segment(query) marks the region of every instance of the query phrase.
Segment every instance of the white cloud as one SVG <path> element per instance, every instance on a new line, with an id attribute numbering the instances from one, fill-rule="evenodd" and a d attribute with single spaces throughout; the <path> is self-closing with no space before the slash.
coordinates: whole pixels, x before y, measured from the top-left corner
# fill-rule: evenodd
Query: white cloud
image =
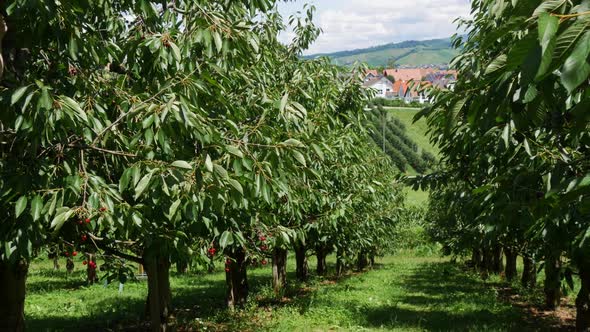
<path id="1" fill-rule="evenodd" d="M 326 1 L 324 7 L 321 0 L 316 2 L 317 10 L 315 22 L 323 29 L 323 33 L 307 53 L 320 53 L 363 48 L 393 42 L 398 42 L 406 40 L 419 40 L 450 37 L 456 30 L 456 23 L 452 22 L 459 17 L 468 17 L 470 11 L 469 0 L 343 0 L 338 2 Z M 288 39 L 290 34 L 284 34 L 283 39 Z"/>

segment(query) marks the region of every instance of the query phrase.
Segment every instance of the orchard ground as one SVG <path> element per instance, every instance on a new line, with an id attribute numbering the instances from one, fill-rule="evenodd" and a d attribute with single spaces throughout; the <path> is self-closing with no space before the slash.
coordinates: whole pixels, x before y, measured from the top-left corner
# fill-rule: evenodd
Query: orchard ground
<path id="1" fill-rule="evenodd" d="M 247 307 L 232 313 L 224 309 L 225 285 L 223 267 L 219 265 L 214 273 L 192 271 L 184 275 L 173 275 L 171 279 L 176 325 L 180 330 L 241 331 L 384 331 L 469 330 L 473 331 L 567 329 L 573 325 L 572 293 L 564 302 L 565 308 L 555 314 L 546 314 L 538 308 L 542 300 L 541 289 L 534 293 L 526 293 L 516 285 L 511 286 L 494 277 L 484 281 L 460 262 L 452 264 L 448 259 L 435 256 L 420 257 L 413 252 L 409 251 L 379 259 L 374 269 L 360 273 L 350 273 L 340 279 L 314 277 L 307 283 L 291 283 L 284 297 L 278 301 L 272 294 L 270 266 L 251 269 L 249 273 L 251 296 Z M 28 292 L 25 311 L 28 331 L 92 331 L 119 330 L 132 331 L 146 329 L 143 316 L 147 286 L 145 279 L 126 283 L 121 294 L 118 284 L 86 286 L 81 262 L 76 262 L 76 271 L 67 277 L 64 269 L 53 271 L 51 261 L 39 260 L 33 263 L 28 282 Z M 289 257 L 289 280 L 294 281 L 294 257 Z M 310 268 L 316 264 L 312 258 Z"/>

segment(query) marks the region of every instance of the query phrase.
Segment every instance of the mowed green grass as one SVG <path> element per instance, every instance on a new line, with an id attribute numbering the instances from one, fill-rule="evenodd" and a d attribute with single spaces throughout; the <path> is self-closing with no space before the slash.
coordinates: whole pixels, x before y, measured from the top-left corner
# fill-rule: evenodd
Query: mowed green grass
<path id="1" fill-rule="evenodd" d="M 214 274 L 194 273 L 182 276 L 173 274 L 171 278 L 177 325 L 195 330 L 242 331 L 408 331 L 441 330 L 502 331 L 529 326 L 528 316 L 520 309 L 497 299 L 497 292 L 477 276 L 444 259 L 436 257 L 417 257 L 411 254 L 400 254 L 378 260 L 378 266 L 372 271 L 349 275 L 336 281 L 330 278 L 313 278 L 309 283 L 301 284 L 293 282 L 293 258 L 289 259 L 289 290 L 284 298 L 275 301 L 270 290 L 270 267 L 249 270 L 251 300 L 245 309 L 232 313 L 224 309 L 224 274 L 219 266 Z M 78 270 L 66 280 L 62 271 L 51 272 L 49 262 L 37 262 L 33 266 L 29 279 L 26 306 L 27 331 L 75 331 L 140 330 L 146 327 L 143 321 L 144 300 L 147 293 L 146 281 L 127 283 L 122 294 L 118 294 L 118 284 L 84 286 L 82 271 Z"/>

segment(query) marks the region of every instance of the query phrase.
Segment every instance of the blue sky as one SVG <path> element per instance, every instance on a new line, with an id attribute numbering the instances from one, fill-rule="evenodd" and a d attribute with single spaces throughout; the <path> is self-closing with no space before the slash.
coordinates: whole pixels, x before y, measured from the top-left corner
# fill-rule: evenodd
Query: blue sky
<path id="1" fill-rule="evenodd" d="M 419 40 L 450 37 L 456 30 L 456 24 L 452 22 L 458 17 L 468 17 L 470 10 L 469 0 L 296 0 L 295 2 L 281 3 L 278 8 L 285 18 L 301 9 L 305 3 L 310 3 L 316 6 L 317 10 L 314 21 L 322 28 L 324 32 L 306 54 L 330 52 L 355 49 L 408 40 Z M 292 37 L 292 33 L 285 33 L 280 37 L 286 41 Z"/>

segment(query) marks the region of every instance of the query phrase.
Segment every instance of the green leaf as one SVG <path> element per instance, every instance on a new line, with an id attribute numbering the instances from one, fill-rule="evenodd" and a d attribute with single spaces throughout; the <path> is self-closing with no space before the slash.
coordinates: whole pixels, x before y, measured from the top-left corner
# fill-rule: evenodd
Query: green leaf
<path id="1" fill-rule="evenodd" d="M 212 34 L 218 52 L 221 52 L 223 48 L 223 43 L 221 35 L 218 31 L 213 31 Z"/>
<path id="2" fill-rule="evenodd" d="M 15 91 L 12 95 L 11 98 L 11 106 L 17 103 L 23 96 L 26 92 L 29 86 L 25 86 L 17 89 Z"/>
<path id="3" fill-rule="evenodd" d="M 153 173 L 151 172 L 147 174 L 146 174 L 139 182 L 135 189 L 135 199 L 139 198 L 144 191 L 146 190 L 150 183 Z"/>
<path id="4" fill-rule="evenodd" d="M 15 218 L 18 218 L 22 213 L 25 209 L 27 205 L 28 201 L 27 197 L 25 196 L 21 196 L 17 201 L 15 205 Z"/>
<path id="5" fill-rule="evenodd" d="M 285 109 L 288 101 L 289 94 L 287 91 L 283 96 L 280 102 L 279 110 L 281 113 L 284 112 Z"/>
<path id="6" fill-rule="evenodd" d="M 243 189 L 241 183 L 234 179 L 229 179 L 228 181 L 232 187 L 238 191 L 239 193 L 243 195 Z"/>
<path id="7" fill-rule="evenodd" d="M 170 47 L 172 51 L 173 57 L 174 57 L 176 61 L 180 62 L 182 58 L 181 57 L 181 53 L 179 48 L 175 43 L 171 42 L 170 43 Z"/>
<path id="8" fill-rule="evenodd" d="M 222 250 L 228 246 L 233 244 L 234 243 L 233 236 L 231 232 L 226 230 L 222 234 L 219 241 L 219 244 Z"/>
<path id="9" fill-rule="evenodd" d="M 31 217 L 32 215 L 34 221 L 36 221 L 40 219 L 42 210 L 43 208 L 43 201 L 41 197 L 42 196 L 36 195 L 31 202 Z"/>
<path id="10" fill-rule="evenodd" d="M 119 181 L 119 190 L 122 194 L 128 186 L 129 184 L 131 173 L 132 172 L 131 169 L 126 169 L 123 173 Z"/>
<path id="11" fill-rule="evenodd" d="M 227 179 L 228 178 L 228 174 L 226 170 L 221 165 L 215 164 L 213 166 L 215 172 L 219 177 L 223 179 Z"/>
<path id="12" fill-rule="evenodd" d="M 175 167 L 189 170 L 193 168 L 192 167 L 188 162 L 180 160 L 174 162 L 170 165 L 173 167 Z"/>
<path id="13" fill-rule="evenodd" d="M 292 138 L 290 138 L 282 143 L 282 145 L 296 147 L 304 147 L 304 144 L 297 140 Z"/>
<path id="14" fill-rule="evenodd" d="M 590 54 L 590 32 L 586 32 L 576 45 L 570 56 L 566 59 L 561 72 L 561 81 L 565 88 L 570 92 L 574 90 L 584 82 L 587 81 L 590 74 L 590 65 L 588 62 L 588 57 Z"/>
<path id="15" fill-rule="evenodd" d="M 556 34 L 558 30 L 559 26 L 559 20 L 558 18 L 547 13 L 544 13 L 540 16 L 538 25 L 539 35 L 539 41 L 542 48 L 542 52 L 541 63 L 535 78 L 538 78 L 545 74 L 550 67 L 553 59 L 553 53 L 555 48 L 556 42 Z"/>
<path id="16" fill-rule="evenodd" d="M 506 66 L 507 60 L 507 56 L 506 54 L 502 54 L 492 61 L 488 66 L 485 71 L 485 75 L 487 75 L 497 71 L 502 68 Z"/>
<path id="17" fill-rule="evenodd" d="M 543 1 L 535 10 L 533 13 L 533 17 L 536 17 L 544 13 L 548 13 L 554 11 L 566 3 L 567 0 L 546 0 L 548 1 Z"/>
<path id="18" fill-rule="evenodd" d="M 205 161 L 205 165 L 206 169 L 210 172 L 213 172 L 213 164 L 210 155 L 207 155 Z"/>
<path id="19" fill-rule="evenodd" d="M 510 147 L 509 146 L 510 136 L 511 131 L 510 124 L 507 124 L 504 129 L 502 134 L 502 138 L 505 144 L 506 148 Z"/>
<path id="20" fill-rule="evenodd" d="M 179 206 L 180 206 L 182 200 L 178 199 L 170 206 L 168 216 L 169 219 L 172 220 L 177 211 Z"/>
<path id="21" fill-rule="evenodd" d="M 76 113 L 80 119 L 81 119 L 85 122 L 89 122 L 86 114 L 84 110 L 80 107 L 78 103 L 72 99 L 66 96 L 65 95 L 62 99 L 65 105 L 66 105 Z"/>
<path id="22" fill-rule="evenodd" d="M 226 146 L 227 151 L 232 154 L 240 158 L 243 158 L 244 156 L 242 152 L 238 147 L 234 146 Z"/>
<path id="23" fill-rule="evenodd" d="M 293 155 L 297 161 L 305 167 L 307 166 L 305 157 L 304 156 L 302 153 L 296 150 L 292 150 Z"/>
<path id="24" fill-rule="evenodd" d="M 72 36 L 69 41 L 68 49 L 70 57 L 74 60 L 77 60 L 78 58 L 78 46 L 76 38 L 73 36 Z"/>
<path id="25" fill-rule="evenodd" d="M 55 228 L 55 231 L 57 231 L 64 225 L 65 221 L 69 219 L 74 213 L 75 211 L 71 209 L 66 208 L 62 208 L 60 213 L 57 214 L 53 220 L 51 224 L 51 228 Z"/>

